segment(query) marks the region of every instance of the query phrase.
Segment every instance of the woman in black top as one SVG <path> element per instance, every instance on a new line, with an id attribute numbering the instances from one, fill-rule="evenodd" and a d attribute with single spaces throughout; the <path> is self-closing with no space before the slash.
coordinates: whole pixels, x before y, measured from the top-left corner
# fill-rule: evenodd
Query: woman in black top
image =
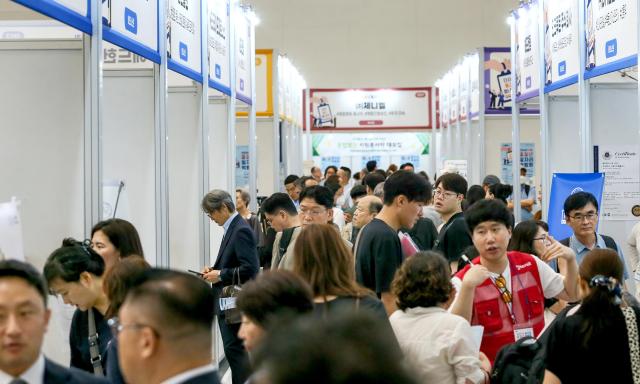
<path id="1" fill-rule="evenodd" d="M 640 326 L 640 311 L 636 308 L 631 307 L 635 316 L 636 330 L 635 334 L 628 334 L 625 318 L 622 311 L 626 307 L 621 300 L 622 289 L 620 283 L 623 277 L 623 265 L 616 252 L 609 249 L 595 249 L 587 253 L 579 267 L 579 284 L 582 300 L 580 304 L 565 310 L 549 328 L 546 343 L 547 356 L 544 384 L 573 383 L 602 383 L 606 382 L 633 383 L 629 343 L 633 341 L 637 344 L 640 340 L 637 331 Z"/>
<path id="2" fill-rule="evenodd" d="M 89 345 L 89 311 L 93 312 L 98 339 L 100 361 L 103 374 L 106 366 L 106 352 L 107 346 L 112 337 L 105 315 L 109 307 L 109 301 L 102 287 L 102 276 L 105 270 L 105 261 L 90 246 L 88 241 L 84 243 L 69 238 L 64 240 L 62 246 L 51 254 L 44 265 L 44 275 L 46 279 L 51 293 L 62 297 L 64 303 L 73 305 L 78 308 L 73 317 L 70 330 L 70 336 L 71 366 L 90 372 L 95 374 L 95 369 L 91 361 L 91 355 Z"/>
<path id="3" fill-rule="evenodd" d="M 337 231 L 331 225 L 313 224 L 304 227 L 297 239 L 294 248 L 294 262 L 293 271 L 304 278 L 311 286 L 314 296 L 314 313 L 319 316 L 326 317 L 337 311 L 343 310 L 352 311 L 367 310 L 382 319 L 388 324 L 387 314 L 381 301 L 370 291 L 356 284 L 354 268 L 355 262 L 352 253 L 345 245 Z"/>

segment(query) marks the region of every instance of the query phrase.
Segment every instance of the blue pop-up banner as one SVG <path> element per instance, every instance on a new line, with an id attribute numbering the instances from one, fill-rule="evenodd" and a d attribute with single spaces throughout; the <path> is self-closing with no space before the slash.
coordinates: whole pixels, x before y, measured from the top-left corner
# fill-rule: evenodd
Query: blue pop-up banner
<path id="1" fill-rule="evenodd" d="M 600 207 L 604 184 L 604 173 L 553 173 L 548 216 L 549 233 L 557 240 L 564 239 L 572 235 L 572 231 L 565 221 L 565 214 L 563 208 L 565 200 L 574 193 L 579 192 L 588 192 L 594 195 Z"/>

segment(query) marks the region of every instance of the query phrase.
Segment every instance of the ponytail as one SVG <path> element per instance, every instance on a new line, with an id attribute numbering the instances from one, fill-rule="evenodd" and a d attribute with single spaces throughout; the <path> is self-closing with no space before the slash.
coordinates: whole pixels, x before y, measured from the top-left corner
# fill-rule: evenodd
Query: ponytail
<path id="1" fill-rule="evenodd" d="M 80 276 L 83 272 L 87 272 L 97 276 L 102 276 L 105 270 L 104 259 L 92 249 L 88 240 L 81 242 L 71 238 L 65 238 L 62 243 L 62 246 L 54 251 L 48 258 L 44 267 L 44 275 L 48 284 L 57 279 L 60 279 L 66 282 L 76 282 L 80 280 Z"/>

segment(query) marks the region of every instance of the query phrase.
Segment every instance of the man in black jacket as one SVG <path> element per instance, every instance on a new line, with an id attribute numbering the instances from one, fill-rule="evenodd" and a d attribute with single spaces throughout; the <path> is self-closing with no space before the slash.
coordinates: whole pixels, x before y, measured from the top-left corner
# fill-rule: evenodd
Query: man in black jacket
<path id="1" fill-rule="evenodd" d="M 67 383 L 78 384 L 82 383 L 93 384 L 107 383 L 106 380 L 72 368 L 66 368 L 56 364 L 43 356 L 41 349 L 44 336 L 46 332 L 51 313 L 47 306 L 47 291 L 46 284 L 38 271 L 32 266 L 26 263 L 15 260 L 0 261 L 0 321 L 0 382 L 17 383 L 31 383 L 58 384 Z"/>
<path id="2" fill-rule="evenodd" d="M 241 324 L 228 324 L 224 312 L 220 310 L 219 299 L 223 287 L 235 284 L 241 284 L 255 277 L 259 270 L 259 262 L 255 238 L 251 229 L 236 211 L 232 198 L 227 192 L 220 190 L 212 190 L 204 196 L 201 205 L 204 212 L 215 222 L 224 229 L 224 235 L 215 264 L 212 268 L 205 268 L 203 278 L 213 284 L 213 290 L 216 301 L 216 308 L 219 326 L 224 345 L 225 354 L 232 372 L 232 378 L 233 384 L 243 384 L 249 376 L 248 356 L 242 342 L 237 336 Z"/>

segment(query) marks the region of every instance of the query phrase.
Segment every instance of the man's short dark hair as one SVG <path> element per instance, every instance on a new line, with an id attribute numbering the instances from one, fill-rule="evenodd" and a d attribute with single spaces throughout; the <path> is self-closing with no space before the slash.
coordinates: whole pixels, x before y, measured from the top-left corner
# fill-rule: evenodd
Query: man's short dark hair
<path id="1" fill-rule="evenodd" d="M 409 171 L 397 171 L 387 178 L 384 185 L 384 205 L 391 205 L 397 196 L 403 195 L 411 202 L 415 201 L 422 202 L 426 202 L 430 196 L 429 192 L 430 186 L 428 182 L 421 176 Z"/>
<path id="2" fill-rule="evenodd" d="M 187 273 L 165 269 L 153 268 L 144 272 L 136 282 L 127 295 L 125 302 L 133 306 L 141 306 L 150 312 L 149 316 L 154 320 L 159 328 L 159 332 L 166 331 L 171 332 L 187 328 L 192 328 L 196 330 L 210 332 L 213 323 L 215 299 L 210 286 L 203 280 Z"/>
<path id="3" fill-rule="evenodd" d="M 316 180 L 311 176 L 302 176 L 294 182 L 294 185 L 302 190 L 303 188 L 304 190 L 305 186 L 306 181 L 311 180 Z"/>
<path id="4" fill-rule="evenodd" d="M 594 205 L 597 212 L 598 210 L 598 204 L 597 200 L 594 195 L 588 192 L 581 191 L 583 192 L 577 192 L 571 195 L 565 200 L 564 205 L 564 213 L 567 217 L 571 211 L 580 209 L 584 207 L 590 203 Z"/>
<path id="5" fill-rule="evenodd" d="M 237 298 L 237 307 L 242 313 L 263 328 L 267 328 L 281 316 L 304 314 L 313 311 L 313 293 L 307 282 L 297 275 L 290 271 L 279 269 L 281 270 L 269 271 L 259 275 L 256 279 L 246 283 Z"/>
<path id="6" fill-rule="evenodd" d="M 288 214 L 293 216 L 297 215 L 297 210 L 293 202 L 287 193 L 277 192 L 268 197 L 261 205 L 261 210 L 267 214 L 273 215 L 277 213 L 278 211 L 283 210 Z"/>
<path id="7" fill-rule="evenodd" d="M 365 196 L 367 195 L 366 188 L 364 185 L 359 184 L 354 186 L 353 186 L 351 190 L 350 191 L 350 196 L 352 199 L 356 199 L 360 197 Z"/>
<path id="8" fill-rule="evenodd" d="M 377 167 L 377 161 L 375 160 L 371 160 L 366 163 L 366 168 L 368 172 L 373 172 Z"/>
<path id="9" fill-rule="evenodd" d="M 464 215 L 466 223 L 471 233 L 473 233 L 475 227 L 484 222 L 491 221 L 502 223 L 508 228 L 513 228 L 513 218 L 511 213 L 502 201 L 495 199 L 485 199 L 476 202 L 465 211 Z"/>
<path id="10" fill-rule="evenodd" d="M 47 306 L 48 289 L 43 277 L 36 268 L 29 264 L 28 263 L 16 260 L 2 260 L 0 263 L 0 279 L 2 278 L 13 277 L 22 279 L 30 286 L 36 290 L 43 300 L 45 307 Z"/>
<path id="11" fill-rule="evenodd" d="M 345 166 L 341 166 L 340 169 L 340 170 L 344 171 L 347 175 L 347 178 L 350 179 L 352 174 L 352 173 L 351 169 Z"/>
<path id="12" fill-rule="evenodd" d="M 326 167 L 324 172 L 324 176 L 326 176 L 328 172 L 329 169 L 333 169 L 336 174 L 338 170 L 338 168 L 337 167 L 333 165 L 330 165 Z"/>
<path id="13" fill-rule="evenodd" d="M 300 195 L 299 201 L 301 202 L 305 199 L 312 199 L 318 204 L 328 209 L 333 208 L 334 202 L 333 194 L 330 189 L 324 186 L 318 186 L 312 186 L 303 190 Z"/>
<path id="14" fill-rule="evenodd" d="M 284 185 L 287 185 L 293 183 L 300 178 L 297 175 L 293 174 L 291 174 L 286 177 L 284 181 Z"/>
<path id="15" fill-rule="evenodd" d="M 405 162 L 407 163 L 403 163 L 400 167 L 400 170 L 404 170 L 406 167 L 410 167 L 415 169 L 414 165 L 410 162 Z"/>
<path id="16" fill-rule="evenodd" d="M 373 191 L 378 184 L 385 181 L 386 177 L 376 172 L 371 172 L 373 173 L 369 173 L 365 176 L 363 181 L 364 185 L 368 187 Z"/>
<path id="17" fill-rule="evenodd" d="M 440 176 L 436 181 L 435 185 L 436 189 L 440 184 L 444 190 L 450 191 L 466 196 L 468 185 L 467 181 L 461 175 L 453 173 L 447 173 Z"/>

